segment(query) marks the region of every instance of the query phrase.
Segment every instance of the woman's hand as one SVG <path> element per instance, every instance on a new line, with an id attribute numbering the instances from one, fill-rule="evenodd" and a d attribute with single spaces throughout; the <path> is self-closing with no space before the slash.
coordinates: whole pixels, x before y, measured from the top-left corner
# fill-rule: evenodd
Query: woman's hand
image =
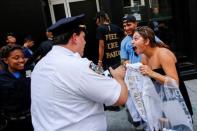
<path id="1" fill-rule="evenodd" d="M 140 70 L 141 74 L 150 76 L 150 78 L 153 73 L 152 69 L 147 65 L 142 65 L 141 67 L 140 65 Z"/>
<path id="2" fill-rule="evenodd" d="M 166 77 L 165 75 L 162 75 L 158 73 L 153 71 L 148 65 L 144 65 L 140 66 L 140 72 L 144 75 L 146 75 L 162 83 L 163 84 L 164 84 Z"/>

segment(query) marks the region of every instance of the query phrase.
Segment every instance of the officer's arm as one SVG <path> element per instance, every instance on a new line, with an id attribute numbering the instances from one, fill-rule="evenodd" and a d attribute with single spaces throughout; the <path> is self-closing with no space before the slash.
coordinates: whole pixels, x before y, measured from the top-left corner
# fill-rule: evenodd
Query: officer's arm
<path id="1" fill-rule="evenodd" d="M 117 105 L 124 105 L 126 103 L 128 96 L 128 91 L 125 81 L 124 83 L 125 70 L 123 66 L 120 66 L 114 70 L 111 68 L 110 67 L 110 72 L 113 77 L 121 86 L 121 92 L 119 97 L 116 103 L 114 104 Z"/>

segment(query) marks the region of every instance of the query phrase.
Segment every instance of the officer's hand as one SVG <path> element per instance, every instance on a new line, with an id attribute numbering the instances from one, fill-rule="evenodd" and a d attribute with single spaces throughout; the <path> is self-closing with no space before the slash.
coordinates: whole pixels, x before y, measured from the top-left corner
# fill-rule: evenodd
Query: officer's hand
<path id="1" fill-rule="evenodd" d="M 124 66 L 122 65 L 117 68 L 115 69 L 110 68 L 112 67 L 109 68 L 110 72 L 113 77 L 113 78 L 118 79 L 124 79 L 126 71 Z"/>

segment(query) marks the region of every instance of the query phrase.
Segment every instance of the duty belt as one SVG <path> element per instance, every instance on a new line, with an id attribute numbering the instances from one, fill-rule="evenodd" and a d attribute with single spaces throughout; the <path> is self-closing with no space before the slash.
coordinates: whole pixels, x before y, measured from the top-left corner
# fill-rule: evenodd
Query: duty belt
<path id="1" fill-rule="evenodd" d="M 19 120 L 23 120 L 28 118 L 29 116 L 30 118 L 30 113 L 22 116 L 14 117 L 11 116 L 7 117 L 8 119 L 14 121 Z"/>
<path id="2" fill-rule="evenodd" d="M 2 113 L 1 112 L 1 116 L 8 120 L 14 121 L 19 120 L 23 120 L 28 118 L 29 116 L 30 118 L 30 112 L 24 112 L 19 115 L 9 115 Z"/>

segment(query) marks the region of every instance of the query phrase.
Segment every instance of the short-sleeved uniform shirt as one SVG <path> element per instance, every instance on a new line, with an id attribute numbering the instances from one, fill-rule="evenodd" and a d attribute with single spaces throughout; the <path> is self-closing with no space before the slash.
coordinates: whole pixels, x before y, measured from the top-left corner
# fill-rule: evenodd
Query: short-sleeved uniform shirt
<path id="1" fill-rule="evenodd" d="M 31 90 L 31 94 L 32 106 L 31 104 L 32 121 L 35 131 L 90 131 L 106 131 L 106 119 L 103 107 L 103 104 L 109 105 L 113 105 L 118 99 L 120 95 L 121 89 L 120 84 L 115 80 L 96 73 L 90 68 L 91 61 L 85 58 L 81 58 L 79 54 L 72 52 L 66 48 L 59 46 L 53 46 L 52 50 L 42 59 L 38 63 L 35 67 L 32 73 Z"/>
<path id="2" fill-rule="evenodd" d="M 104 51 L 103 64 L 105 70 L 107 68 L 118 63 L 120 63 L 120 44 L 123 36 L 123 32 L 121 28 L 113 24 L 101 24 L 103 25 L 99 25 L 97 29 L 97 33 L 96 36 L 97 40 L 104 40 Z"/>

